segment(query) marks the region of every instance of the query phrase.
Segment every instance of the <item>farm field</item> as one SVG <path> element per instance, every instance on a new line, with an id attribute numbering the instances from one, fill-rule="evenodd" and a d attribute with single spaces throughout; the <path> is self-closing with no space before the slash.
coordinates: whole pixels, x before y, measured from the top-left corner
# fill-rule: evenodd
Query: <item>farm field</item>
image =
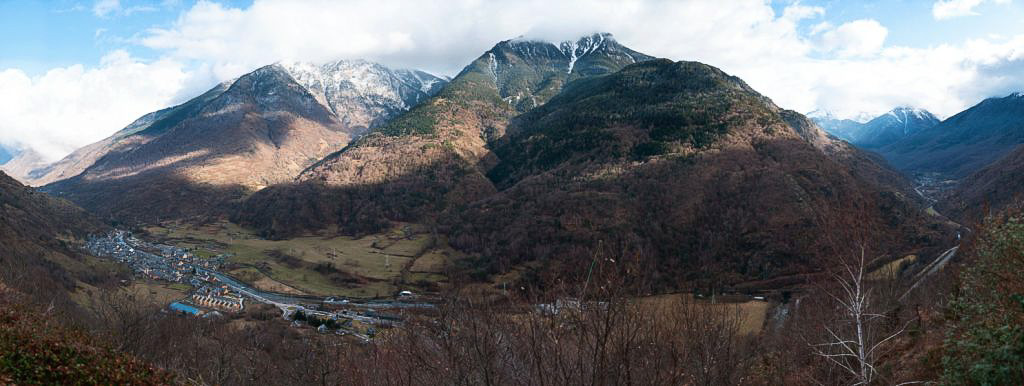
<path id="1" fill-rule="evenodd" d="M 651 311 L 666 313 L 672 312 L 673 307 L 677 307 L 683 302 L 695 302 L 705 308 L 710 312 L 716 311 L 731 312 L 737 308 L 742 320 L 739 333 L 746 334 L 756 334 L 760 333 L 764 325 L 771 303 L 767 301 L 751 299 L 747 297 L 722 297 L 719 301 L 714 303 L 706 299 L 694 299 L 691 294 L 668 294 L 645 297 L 639 300 L 641 307 L 650 307 Z"/>
<path id="2" fill-rule="evenodd" d="M 159 242 L 193 249 L 198 256 L 211 256 L 229 254 L 223 270 L 241 280 L 263 290 L 282 293 L 363 298 L 387 297 L 402 289 L 432 287 L 447 279 L 443 274 L 447 260 L 454 254 L 449 248 L 435 247 L 436 241 L 430 233 L 415 224 L 400 224 L 388 232 L 356 238 L 345 236 L 324 237 L 318 236 L 299 237 L 286 240 L 268 240 L 260 238 L 253 232 L 228 222 L 220 222 L 203 225 L 164 224 L 144 229 L 150 237 Z"/>
<path id="3" fill-rule="evenodd" d="M 893 261 L 873 271 L 868 273 L 867 278 L 871 280 L 879 280 L 894 279 L 898 278 L 904 267 L 914 263 L 918 259 L 916 255 L 909 255 Z"/>

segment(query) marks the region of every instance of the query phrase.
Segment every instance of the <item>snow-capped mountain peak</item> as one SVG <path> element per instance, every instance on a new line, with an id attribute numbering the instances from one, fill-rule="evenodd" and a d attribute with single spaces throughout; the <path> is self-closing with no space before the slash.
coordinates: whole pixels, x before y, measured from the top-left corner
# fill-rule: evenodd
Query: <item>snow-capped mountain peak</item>
<path id="1" fill-rule="evenodd" d="M 920 122 L 925 124 L 925 126 L 931 126 L 938 123 L 939 119 L 924 109 L 912 108 L 909 106 L 898 106 L 900 107 L 890 111 L 883 116 L 895 121 L 895 122 L 904 126 L 904 136 L 915 130 L 911 130 L 910 126 Z"/>
<path id="2" fill-rule="evenodd" d="M 553 43 L 545 40 L 521 36 L 501 43 L 497 46 L 513 52 L 518 56 L 527 60 L 540 58 L 560 62 L 564 67 L 565 73 L 570 74 L 578 70 L 581 60 L 598 53 L 605 55 L 617 57 L 617 61 L 630 64 L 651 59 L 651 57 L 631 50 L 620 45 L 609 32 L 601 32 L 582 36 L 576 39 Z"/>
<path id="3" fill-rule="evenodd" d="M 394 70 L 380 64 L 359 59 L 360 60 L 340 60 L 323 63 L 293 62 L 278 64 L 289 74 L 350 127 L 359 127 L 368 128 L 377 126 L 393 116 L 408 109 L 435 94 L 447 82 L 447 78 L 443 78 L 418 70 Z"/>
<path id="4" fill-rule="evenodd" d="M 501 98 L 519 111 L 525 111 L 545 103 L 562 85 L 579 78 L 607 74 L 617 71 L 628 65 L 653 59 L 652 57 L 630 49 L 620 44 L 608 33 L 595 33 L 572 40 L 555 43 L 539 39 L 522 37 L 500 42 L 481 56 L 463 71 L 474 71 L 491 78 Z"/>
<path id="5" fill-rule="evenodd" d="M 559 47 L 563 54 L 569 58 L 569 63 L 567 73 L 571 73 L 578 58 L 596 51 L 604 45 L 606 39 L 614 40 L 610 33 L 596 33 L 591 35 L 582 37 L 575 41 L 565 41 L 560 43 Z"/>
<path id="6" fill-rule="evenodd" d="M 907 106 L 900 106 L 874 117 L 866 114 L 859 114 L 849 118 L 841 119 L 833 112 L 821 109 L 810 112 L 806 115 L 811 118 L 829 133 L 859 146 L 870 148 L 876 148 L 894 142 L 917 132 L 934 126 L 939 123 L 939 119 L 929 112 L 923 109 Z"/>
<path id="7" fill-rule="evenodd" d="M 903 122 L 914 119 L 921 120 L 935 120 L 936 118 L 929 112 L 923 109 L 906 106 L 901 106 L 889 111 L 887 114 L 897 119 L 898 121 Z"/>
<path id="8" fill-rule="evenodd" d="M 866 112 L 861 112 L 850 114 L 841 114 L 831 110 L 820 108 L 811 111 L 805 114 L 807 117 L 817 121 L 822 120 L 833 120 L 840 121 L 845 120 L 863 124 L 876 117 L 877 114 L 874 114 Z"/>

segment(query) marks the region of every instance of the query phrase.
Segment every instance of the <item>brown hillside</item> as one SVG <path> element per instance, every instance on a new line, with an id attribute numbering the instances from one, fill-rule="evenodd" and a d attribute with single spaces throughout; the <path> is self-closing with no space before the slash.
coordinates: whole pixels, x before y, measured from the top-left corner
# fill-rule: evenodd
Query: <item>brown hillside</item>
<path id="1" fill-rule="evenodd" d="M 141 221 L 211 215 L 226 213 L 229 207 L 224 204 L 245 194 L 272 184 L 288 181 L 312 163 L 347 143 L 349 139 L 348 129 L 307 91 L 278 66 L 268 66 L 240 78 L 224 92 L 205 102 L 193 113 L 173 125 L 151 126 L 120 141 L 80 175 L 46 186 L 48 191 L 67 198 L 102 216 Z"/>
<path id="2" fill-rule="evenodd" d="M 990 214 L 1000 213 L 1005 209 L 1019 206 L 1024 198 L 1024 147 L 1019 146 L 1014 151 L 960 181 L 955 189 L 947 193 L 937 205 L 939 211 L 966 223 L 980 223 Z"/>
<path id="3" fill-rule="evenodd" d="M 646 265 L 659 287 L 678 288 L 682 283 L 731 284 L 818 271 L 864 242 L 874 255 L 895 255 L 940 243 L 949 236 L 939 221 L 926 215 L 917 201 L 907 197 L 908 186 L 897 175 L 856 150 L 824 139 L 818 128 L 793 112 L 783 111 L 736 78 L 700 63 L 659 60 L 631 66 L 613 75 L 575 83 L 547 104 L 516 119 L 514 134 L 494 149 L 501 161 L 489 175 L 503 191 L 445 220 L 454 246 L 480 256 L 473 269 L 486 274 L 500 273 L 530 261 L 537 275 L 527 277 L 556 280 L 564 273 L 580 274 L 595 256 L 604 254 Z"/>

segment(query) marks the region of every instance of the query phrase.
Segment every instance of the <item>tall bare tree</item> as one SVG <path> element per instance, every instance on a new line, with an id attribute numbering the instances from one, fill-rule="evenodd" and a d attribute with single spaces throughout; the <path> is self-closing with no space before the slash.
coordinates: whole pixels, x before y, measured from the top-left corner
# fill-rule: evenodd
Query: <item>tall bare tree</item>
<path id="1" fill-rule="evenodd" d="M 836 317 L 828 319 L 822 326 L 825 338 L 823 343 L 810 343 L 815 355 L 838 368 L 849 377 L 853 385 L 868 385 L 878 380 L 880 374 L 878 370 L 880 355 L 886 344 L 904 332 L 906 325 L 891 332 L 884 331 L 892 323 L 885 323 L 886 315 L 879 311 L 879 302 L 865 272 L 867 264 L 864 250 L 862 247 L 859 258 L 852 262 L 847 261 L 842 264 L 839 272 L 832 275 L 839 289 L 824 291 L 831 300 L 837 311 Z"/>

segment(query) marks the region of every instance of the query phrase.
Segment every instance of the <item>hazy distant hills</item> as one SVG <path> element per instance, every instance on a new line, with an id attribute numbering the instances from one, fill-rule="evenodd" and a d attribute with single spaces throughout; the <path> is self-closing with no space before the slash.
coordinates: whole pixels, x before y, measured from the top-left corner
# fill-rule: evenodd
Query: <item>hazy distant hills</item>
<path id="1" fill-rule="evenodd" d="M 965 177 L 1007 154 L 1024 141 L 1024 96 L 1015 93 L 1001 98 L 989 98 L 974 106 L 943 121 L 934 127 L 920 131 L 904 139 L 878 149 L 880 153 L 886 157 L 893 166 L 910 173 L 932 172 L 946 175 L 956 178 Z"/>
<path id="2" fill-rule="evenodd" d="M 987 99 L 941 122 L 926 111 L 908 108 L 898 108 L 864 123 L 847 120 L 839 120 L 826 113 L 816 113 L 814 119 L 834 135 L 858 146 L 878 152 L 893 166 L 908 175 L 929 174 L 933 180 L 960 180 L 954 189 L 938 197 L 937 209 L 951 217 L 966 221 L 977 221 L 987 213 L 996 212 L 1020 202 L 1024 189 L 1024 151 L 1019 148 L 1024 142 L 1024 94 L 1014 93 L 1004 97 Z"/>
<path id="3" fill-rule="evenodd" d="M 828 114 L 820 114 L 811 118 L 830 134 L 863 148 L 876 149 L 896 142 L 937 125 L 941 121 L 927 110 L 908 107 L 899 107 L 863 123 L 848 119 L 837 119 Z"/>
<path id="4" fill-rule="evenodd" d="M 27 182 L 31 179 L 29 176 L 33 170 L 46 166 L 46 162 L 43 156 L 30 148 L 27 148 L 9 153 L 12 157 L 0 166 L 0 170 L 9 176 L 21 182 Z"/>
<path id="5" fill-rule="evenodd" d="M 829 111 L 815 110 L 805 115 L 813 121 L 829 134 L 851 143 L 860 131 L 865 123 L 869 118 L 863 121 L 852 119 L 844 119 L 838 118 Z"/>
<path id="6" fill-rule="evenodd" d="M 49 184 L 46 189 L 104 215 L 148 220 L 225 213 L 234 198 L 276 183 L 290 181 L 301 171 L 324 156 L 343 147 L 355 136 L 383 122 L 429 96 L 444 79 L 420 72 L 399 72 L 365 61 L 342 61 L 321 65 L 295 64 L 266 66 L 231 82 L 227 82 L 182 105 L 148 114 L 109 138 L 78 150 L 59 162 L 31 172 L 32 181 Z"/>

